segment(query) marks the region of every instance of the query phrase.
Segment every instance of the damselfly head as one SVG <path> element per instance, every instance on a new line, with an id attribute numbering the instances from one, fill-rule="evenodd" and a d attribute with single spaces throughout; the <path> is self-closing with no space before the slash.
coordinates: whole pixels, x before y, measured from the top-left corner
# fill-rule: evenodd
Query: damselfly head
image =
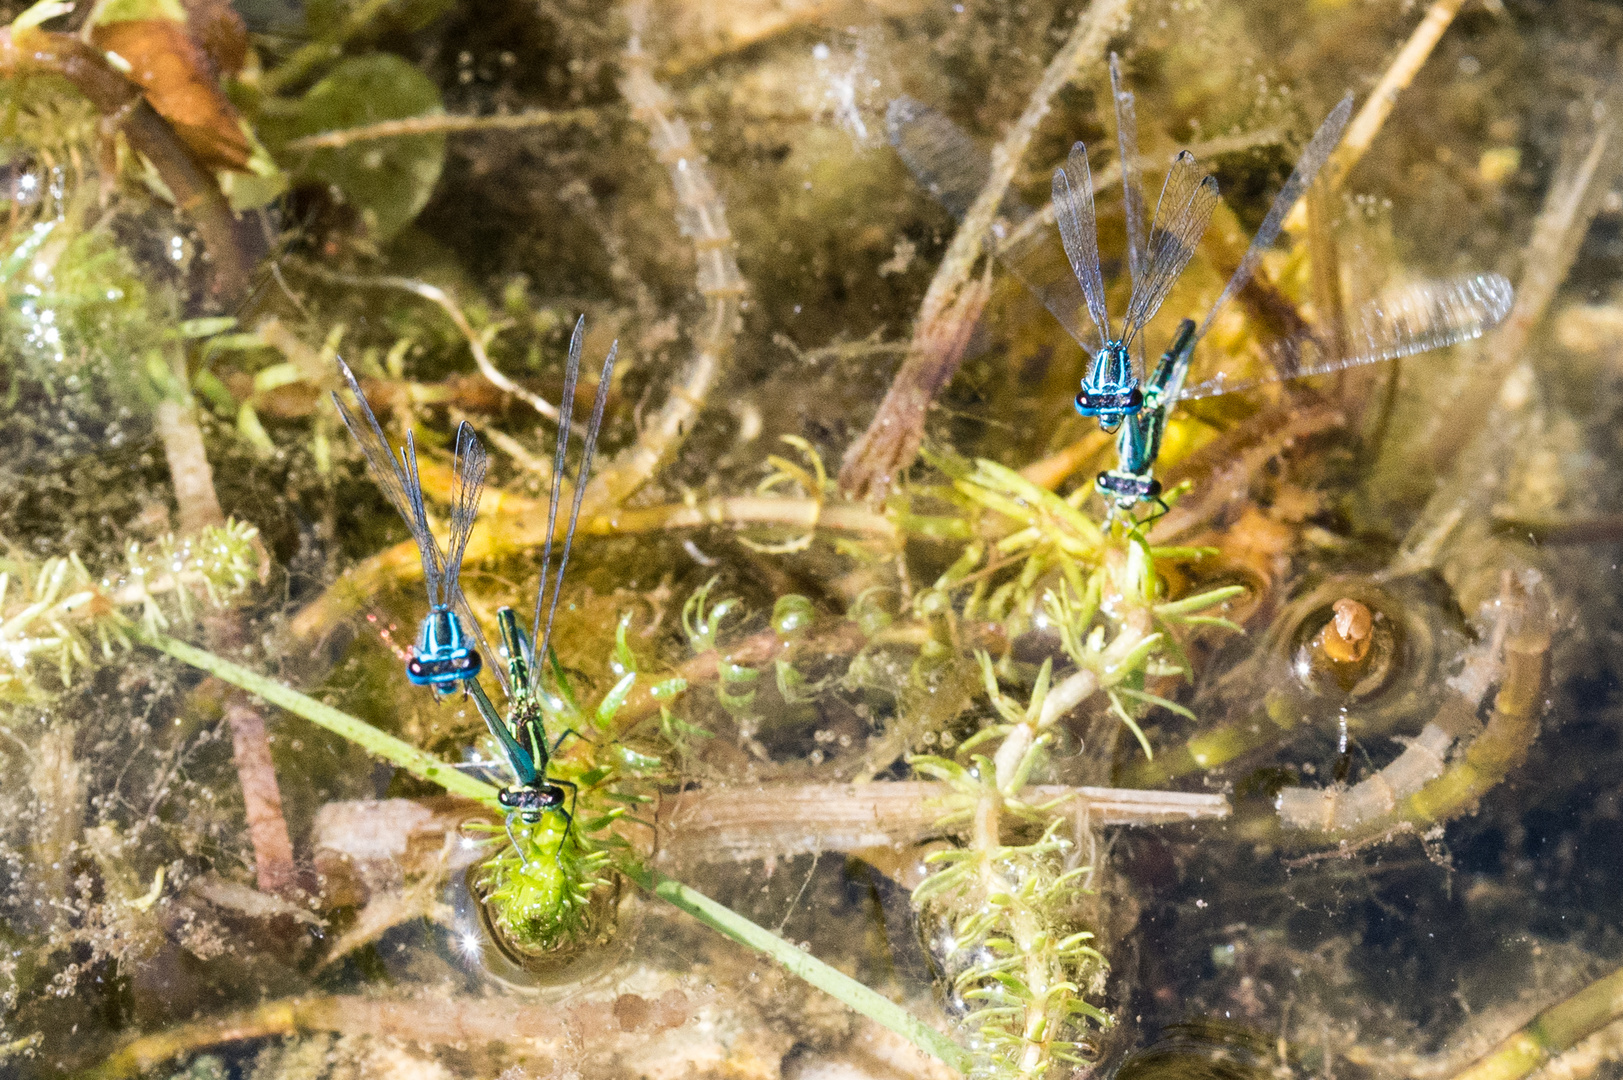
<path id="1" fill-rule="evenodd" d="M 448 608 L 437 607 L 424 619 L 414 651 L 406 666 L 408 679 L 414 684 L 430 686 L 440 693 L 450 693 L 459 683 L 477 676 L 482 666 L 480 653 L 467 638 L 455 613 Z"/>
<path id="2" fill-rule="evenodd" d="M 1143 397 L 1126 348 L 1120 342 L 1107 342 L 1098 352 L 1075 400 L 1075 405 L 1081 416 L 1096 417 L 1104 430 L 1113 431 L 1128 416 L 1138 413 L 1143 405 Z"/>
<path id="3" fill-rule="evenodd" d="M 548 811 L 563 807 L 567 796 L 561 787 L 550 783 L 534 786 L 511 786 L 498 793 L 498 802 L 504 807 L 514 811 L 521 820 L 528 824 L 537 824 Z"/>

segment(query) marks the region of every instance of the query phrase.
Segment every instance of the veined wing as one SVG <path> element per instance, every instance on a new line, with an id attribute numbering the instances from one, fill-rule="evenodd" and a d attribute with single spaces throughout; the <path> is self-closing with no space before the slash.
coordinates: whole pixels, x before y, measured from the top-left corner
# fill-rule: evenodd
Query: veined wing
<path id="1" fill-rule="evenodd" d="M 1478 338 L 1502 321 L 1510 310 L 1515 296 L 1511 283 L 1499 274 L 1479 274 L 1403 286 L 1363 305 L 1348 321 L 1346 355 L 1339 355 L 1336 349 L 1315 336 L 1279 343 L 1272 351 L 1275 370 L 1256 377 L 1232 377 L 1220 374 L 1183 390 L 1175 400 L 1193 400 L 1242 391 L 1266 384 L 1339 371 L 1356 366 L 1413 355 Z"/>
<path id="2" fill-rule="evenodd" d="M 1321 124 L 1300 155 L 1289 178 L 1276 196 L 1240 263 L 1197 331 L 1196 343 L 1204 336 L 1221 310 L 1249 281 L 1264 253 L 1274 244 L 1288 215 L 1337 145 L 1351 117 L 1353 97 L 1349 92 L 1338 104 Z"/>
<path id="3" fill-rule="evenodd" d="M 1134 95 L 1123 88 L 1118 55 L 1112 51 L 1108 60 L 1117 126 L 1119 157 L 1121 163 L 1130 273 L 1132 282 L 1136 285 L 1143 275 L 1145 267 L 1144 206 L 1139 158 Z"/>
<path id="4" fill-rule="evenodd" d="M 1123 330 L 1123 340 L 1130 344 L 1157 311 L 1193 255 L 1215 209 L 1218 194 L 1217 181 L 1203 171 L 1192 154 L 1184 150 L 1177 157 L 1167 175 L 1148 238 L 1144 274 L 1134 285 Z"/>
<path id="5" fill-rule="evenodd" d="M 557 572 L 550 589 L 550 601 L 544 626 L 541 622 L 543 603 L 549 593 L 548 579 L 553 533 L 556 526 L 575 389 L 581 360 L 584 326 L 583 315 L 577 322 L 572 336 L 566 369 L 557 440 L 540 586 L 538 590 L 532 639 L 534 652 L 530 666 L 532 690 L 539 694 L 545 668 L 548 664 L 550 637 L 601 426 L 618 347 L 617 341 L 611 346 L 601 371 L 592 414 L 585 437 L 584 452 L 574 484 L 574 496 Z"/>
<path id="6" fill-rule="evenodd" d="M 1102 338 L 1108 342 L 1112 337 L 1098 250 L 1096 222 L 1091 175 L 1085 145 L 1079 141 L 1074 143 L 1064 166 L 1054 171 L 1051 188 L 1056 219 L 1068 259 L 1082 289 L 1089 314 Z"/>
<path id="7" fill-rule="evenodd" d="M 452 500 L 451 535 L 445 559 L 444 603 L 452 607 L 464 628 L 475 636 L 479 650 L 487 662 L 486 668 L 494 671 L 504 691 L 508 690 L 506 667 L 491 647 L 460 586 L 460 569 L 475 520 L 488 468 L 488 456 L 470 424 L 465 421 L 458 426 L 455 455 L 455 476 Z"/>
<path id="8" fill-rule="evenodd" d="M 1144 224 L 1145 210 L 1143 199 L 1134 95 L 1124 88 L 1118 55 L 1112 51 L 1108 60 L 1117 127 L 1119 160 L 1121 165 L 1129 267 L 1131 283 L 1136 287 L 1146 268 Z M 1130 353 L 1136 376 L 1144 377 L 1144 338 L 1139 334 Z"/>
<path id="9" fill-rule="evenodd" d="M 488 456 L 470 424 L 465 421 L 458 426 L 454 464 L 454 479 L 451 507 L 450 536 L 445 559 L 445 593 L 439 602 L 449 604 L 451 600 L 450 591 L 457 587 L 461 565 L 476 517 L 488 467 Z"/>
<path id="10" fill-rule="evenodd" d="M 407 525 L 419 549 L 431 605 L 443 602 L 444 558 L 429 527 L 417 467 L 414 441 L 408 431 L 407 444 L 397 459 L 355 376 L 340 358 L 339 368 L 365 421 L 364 426 L 352 415 L 336 392 L 332 396 L 342 419 L 367 459 L 376 482 Z"/>
<path id="11" fill-rule="evenodd" d="M 960 222 L 990 175 L 990 158 L 971 138 L 941 112 L 908 97 L 895 98 L 886 109 L 889 140 L 914 178 Z M 1032 291 L 1068 332 L 1090 354 L 1099 347 L 1084 311 L 1087 303 L 1073 271 L 1063 255 L 1052 247 L 1052 233 L 1044 228 L 1019 241 L 996 248 L 999 262 L 1019 281 Z M 1007 235 L 1007 225 L 1026 221 L 1035 212 L 1016 199 L 1007 196 L 999 209 L 1004 222 L 993 227 L 996 234 Z"/>

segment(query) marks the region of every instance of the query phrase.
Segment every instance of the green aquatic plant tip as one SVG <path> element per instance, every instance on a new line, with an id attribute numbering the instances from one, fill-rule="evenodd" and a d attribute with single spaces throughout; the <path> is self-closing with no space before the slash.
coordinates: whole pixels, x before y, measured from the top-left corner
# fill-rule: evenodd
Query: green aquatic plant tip
<path id="1" fill-rule="evenodd" d="M 493 915 L 497 929 L 509 943 L 527 951 L 551 951 L 591 929 L 594 893 L 613 885 L 609 851 L 600 848 L 591 850 L 570 831 L 556 812 L 531 825 L 515 818 L 506 828 L 481 822 L 477 826 L 502 846 L 480 868 L 473 885 Z"/>
<path id="2" fill-rule="evenodd" d="M 0 559 L 0 698 L 25 701 L 44 693 L 37 679 L 42 670 L 53 671 L 62 686 L 69 685 L 76 671 L 110 659 L 127 648 L 138 633 L 155 633 L 194 619 L 201 609 L 221 609 L 243 594 L 258 577 L 257 529 L 243 522 L 229 521 L 186 537 L 167 536 L 150 544 L 131 544 L 124 551 L 124 564 L 117 572 L 94 576 L 77 553 L 36 562 L 14 557 Z"/>

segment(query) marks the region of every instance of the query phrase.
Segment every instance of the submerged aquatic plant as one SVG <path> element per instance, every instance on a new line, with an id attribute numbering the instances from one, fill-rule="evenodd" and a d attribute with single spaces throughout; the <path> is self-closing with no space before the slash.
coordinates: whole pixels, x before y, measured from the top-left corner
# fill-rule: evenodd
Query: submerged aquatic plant
<path id="1" fill-rule="evenodd" d="M 23 699 L 42 695 L 37 675 L 41 668 L 53 669 L 63 686 L 70 682 L 76 670 L 109 660 L 132 644 L 132 629 L 155 633 L 194 619 L 201 605 L 220 609 L 241 595 L 257 577 L 260 559 L 254 526 L 228 520 L 224 526 L 208 526 L 190 538 L 166 536 L 148 545 L 132 544 L 125 550 L 125 565 L 118 574 L 92 575 L 77 552 L 36 563 L 16 557 L 0 558 L 0 698 Z"/>
<path id="2" fill-rule="evenodd" d="M 1164 598 L 1150 547 L 1138 527 L 1124 523 L 1102 528 L 1073 505 L 993 463 L 981 462 L 955 486 L 976 503 L 1025 525 L 991 547 L 994 553 L 1025 558 L 1020 573 L 995 591 L 989 606 L 1003 613 L 1030 594 L 1045 568 L 1058 570 L 1058 585 L 1043 592 L 1040 610 L 1019 617 L 1022 624 L 1037 620 L 1055 631 L 1071 671 L 1055 683 L 1053 656 L 1043 661 L 1027 691 L 1016 696 L 1003 688 L 998 672 L 1014 673 L 982 650 L 977 658 L 993 717 L 959 746 L 956 757 L 915 756 L 913 770 L 944 782 L 953 793 L 941 824 L 968 822 L 969 843 L 930 856 L 933 873 L 912 894 L 927 943 L 941 968 L 949 998 L 969 1029 L 977 1076 L 1040 1077 L 1092 1061 L 1088 1024 L 1108 1026 L 1112 1019 L 1087 997 L 1100 993 L 1107 962 L 1081 918 L 1080 895 L 1093 876 L 1082 855 L 1093 843 L 1085 818 L 1073 824 L 1064 801 L 1033 804 L 1023 794 L 1048 762 L 1061 719 L 1087 702 L 1100 700 L 1152 752 L 1134 714 L 1148 704 L 1188 711 L 1145 688 L 1148 679 L 1190 673 L 1173 628 L 1194 625 L 1234 626 L 1208 613 L 1243 591 L 1229 586 L 1175 601 Z M 968 610 L 979 604 L 986 588 L 984 576 L 964 603 Z M 1093 754 L 1111 754 L 1109 739 Z M 956 585 L 946 575 L 937 589 Z"/>
<path id="3" fill-rule="evenodd" d="M 971 768 L 943 758 L 914 758 L 914 770 L 945 782 L 970 805 L 957 812 L 973 817 L 970 844 L 929 856 L 934 871 L 912 894 L 926 942 L 941 969 L 949 1002 L 968 1030 L 977 1075 L 989 1077 L 1042 1077 L 1055 1068 L 1088 1064 L 1087 1022 L 1108 1026 L 1111 1018 L 1086 998 L 1100 991 L 1107 960 L 1091 943 L 1094 933 L 1077 925 L 1075 896 L 1091 876 L 1092 866 L 1076 865 L 1077 840 L 1060 835 L 1066 821 L 1057 803 L 1028 804 L 1019 796 L 1047 739 L 1046 735 L 1031 746 L 1012 775 L 1003 778 L 985 755 L 974 755 Z M 1028 706 L 1023 710 L 998 689 L 989 656 L 980 655 L 992 703 L 1010 728 L 1035 722 L 1048 691 L 1050 665 L 1044 665 Z M 1032 843 L 1007 843 L 1003 832 L 1020 824 L 1036 824 L 1042 831 Z"/>

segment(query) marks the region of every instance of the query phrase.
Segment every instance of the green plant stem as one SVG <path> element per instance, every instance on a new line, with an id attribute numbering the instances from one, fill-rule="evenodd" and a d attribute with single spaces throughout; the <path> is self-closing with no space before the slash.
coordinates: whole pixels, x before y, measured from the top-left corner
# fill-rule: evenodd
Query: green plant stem
<path id="1" fill-rule="evenodd" d="M 899 1005 L 773 933 L 680 882 L 667 878 L 639 863 L 623 869 L 640 887 L 687 913 L 731 939 L 763 953 L 782 964 L 785 969 L 832 996 L 860 1014 L 901 1035 L 921 1049 L 963 1073 L 971 1066 L 968 1054 L 944 1034 L 933 1029 Z"/>
<path id="2" fill-rule="evenodd" d="M 1619 968 L 1563 1001 L 1543 1011 L 1528 1024 L 1508 1037 L 1490 1052 L 1456 1075 L 1452 1080 L 1521 1080 L 1556 1055 L 1562 1053 L 1597 1030 L 1623 1016 L 1623 968 Z"/>
<path id="3" fill-rule="evenodd" d="M 931 1055 L 962 1071 L 968 1068 L 968 1057 L 961 1048 L 890 1000 L 719 903 L 634 861 L 620 869 L 641 887 L 730 938 L 768 955 L 790 971 L 863 1015 L 900 1034 Z M 136 640 L 240 688 L 351 741 L 395 765 L 450 792 L 496 807 L 497 788 L 459 772 L 444 762 L 341 711 L 207 651 L 162 634 L 136 628 L 130 633 Z"/>
<path id="4" fill-rule="evenodd" d="M 333 732 L 418 777 L 441 786 L 450 793 L 470 798 L 493 807 L 498 806 L 495 787 L 462 773 L 449 764 L 350 715 L 300 693 L 265 676 L 182 641 L 137 627 L 130 634 L 136 640 L 256 695 L 273 704 Z"/>

